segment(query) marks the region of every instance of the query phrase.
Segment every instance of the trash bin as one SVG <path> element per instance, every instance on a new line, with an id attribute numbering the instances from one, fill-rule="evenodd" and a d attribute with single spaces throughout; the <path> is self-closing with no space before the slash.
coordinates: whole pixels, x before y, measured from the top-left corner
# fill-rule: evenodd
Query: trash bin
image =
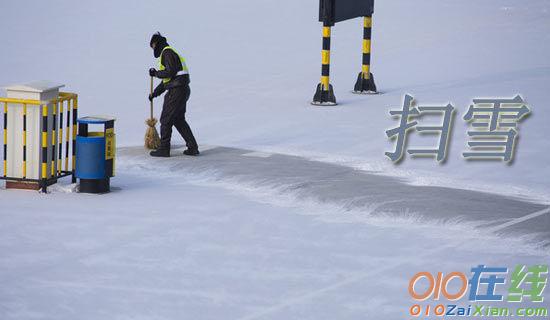
<path id="1" fill-rule="evenodd" d="M 110 191 L 110 178 L 114 176 L 116 143 L 115 140 L 114 123 L 115 119 L 110 117 L 100 116 L 91 116 L 78 119 L 78 134 L 76 138 L 76 168 L 75 175 L 80 181 L 79 191 L 83 193 L 106 193 Z M 89 125 L 99 126 L 103 126 L 102 131 L 89 131 Z"/>

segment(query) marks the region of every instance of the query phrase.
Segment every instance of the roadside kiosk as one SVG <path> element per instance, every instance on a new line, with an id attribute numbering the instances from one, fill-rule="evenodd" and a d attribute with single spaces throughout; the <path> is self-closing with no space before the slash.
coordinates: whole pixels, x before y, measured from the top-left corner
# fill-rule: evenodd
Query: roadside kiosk
<path id="1" fill-rule="evenodd" d="M 47 187 L 57 182 L 60 177 L 73 176 L 75 163 L 74 152 L 74 141 L 76 134 L 75 120 L 77 116 L 78 98 L 76 94 L 58 91 L 65 85 L 47 81 L 35 81 L 31 83 L 12 85 L 5 87 L 7 97 L 1 97 L 0 102 L 3 106 L 3 171 L 0 179 L 6 180 L 6 188 L 29 189 L 47 191 Z"/>

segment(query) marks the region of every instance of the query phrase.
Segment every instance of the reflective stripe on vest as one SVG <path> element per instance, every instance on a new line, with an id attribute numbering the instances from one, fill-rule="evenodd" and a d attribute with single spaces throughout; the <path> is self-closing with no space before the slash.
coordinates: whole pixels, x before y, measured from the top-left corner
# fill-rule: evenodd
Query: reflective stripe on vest
<path id="1" fill-rule="evenodd" d="M 162 55 L 164 51 L 164 50 L 169 49 L 171 50 L 178 55 L 179 58 L 182 66 L 182 70 L 177 73 L 176 76 L 180 75 L 187 74 L 189 73 L 186 64 L 185 59 L 175 51 L 172 47 L 168 46 L 164 48 L 163 49 L 158 60 L 159 66 L 159 70 L 165 70 L 165 66 L 162 63 Z M 165 83 L 167 83 L 172 79 L 166 78 L 161 80 Z"/>

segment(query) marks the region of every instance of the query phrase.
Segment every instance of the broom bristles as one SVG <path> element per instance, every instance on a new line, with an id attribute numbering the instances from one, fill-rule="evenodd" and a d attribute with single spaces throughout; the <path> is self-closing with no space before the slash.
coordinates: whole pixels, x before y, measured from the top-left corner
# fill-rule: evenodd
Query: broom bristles
<path id="1" fill-rule="evenodd" d="M 146 119 L 146 123 L 148 127 L 146 131 L 145 138 L 145 147 L 148 149 L 158 149 L 160 145 L 160 138 L 155 126 L 157 122 L 158 121 L 154 118 Z"/>

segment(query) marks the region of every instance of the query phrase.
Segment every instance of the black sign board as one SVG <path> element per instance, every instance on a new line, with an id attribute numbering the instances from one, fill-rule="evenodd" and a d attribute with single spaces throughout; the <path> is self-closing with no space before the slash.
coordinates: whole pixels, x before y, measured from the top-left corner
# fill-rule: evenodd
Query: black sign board
<path id="1" fill-rule="evenodd" d="M 367 16 L 371 16 L 373 12 L 374 0 L 320 0 L 320 10 L 319 21 L 332 26 L 333 25 L 338 22 L 358 17 Z"/>

